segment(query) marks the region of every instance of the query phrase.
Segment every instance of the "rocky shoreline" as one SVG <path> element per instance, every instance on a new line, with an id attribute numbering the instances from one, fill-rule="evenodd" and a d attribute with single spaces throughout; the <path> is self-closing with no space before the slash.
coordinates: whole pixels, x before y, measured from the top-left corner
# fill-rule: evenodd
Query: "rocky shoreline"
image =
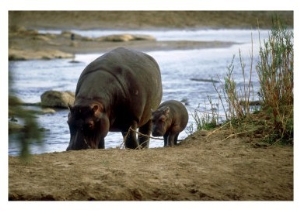
<path id="1" fill-rule="evenodd" d="M 69 31 L 64 31 L 60 34 L 42 34 L 37 31 L 26 29 L 23 27 L 15 27 L 10 29 L 9 42 L 9 60 L 25 60 L 36 59 L 73 58 L 75 54 L 92 53 L 102 53 L 118 47 L 125 47 L 141 51 L 166 50 L 181 49 L 197 49 L 221 47 L 227 47 L 236 44 L 233 42 L 227 42 L 213 41 L 209 42 L 195 41 L 157 41 L 152 35 L 139 35 L 129 34 L 109 35 L 95 38 L 82 36 Z"/>

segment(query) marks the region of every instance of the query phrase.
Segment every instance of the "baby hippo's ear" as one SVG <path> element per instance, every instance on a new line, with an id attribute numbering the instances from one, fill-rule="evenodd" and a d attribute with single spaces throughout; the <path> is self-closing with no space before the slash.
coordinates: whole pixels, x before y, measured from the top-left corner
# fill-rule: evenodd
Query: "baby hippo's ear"
<path id="1" fill-rule="evenodd" d="M 170 111 L 170 110 L 169 106 L 166 106 L 163 111 L 165 115 L 168 115 Z"/>

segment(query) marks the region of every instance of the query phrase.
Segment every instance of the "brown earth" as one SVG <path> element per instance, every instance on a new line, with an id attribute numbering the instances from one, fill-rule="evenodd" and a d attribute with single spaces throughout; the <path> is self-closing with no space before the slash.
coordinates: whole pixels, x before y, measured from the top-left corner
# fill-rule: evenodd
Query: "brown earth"
<path id="1" fill-rule="evenodd" d="M 9 157 L 9 200 L 153 200 L 287 200 L 292 201 L 294 193 L 293 172 L 293 148 L 289 146 L 272 146 L 261 144 L 259 140 L 248 137 L 236 137 L 225 139 L 230 135 L 229 131 L 221 130 L 209 136 L 209 131 L 205 137 L 203 131 L 192 135 L 173 148 L 152 148 L 145 150 L 108 149 L 104 150 L 87 150 L 33 155 L 29 163 L 22 163 L 18 157 Z"/>
<path id="2" fill-rule="evenodd" d="M 263 142 L 259 130 L 254 133 L 242 133 L 233 135 L 233 131 L 221 128 L 210 131 L 199 131 L 191 135 L 174 148 L 152 148 L 145 150 L 108 149 L 102 150 L 88 150 L 32 155 L 30 162 L 25 162 L 16 157 L 9 156 L 8 200 L 277 200 L 294 201 L 294 151 L 293 146 L 270 145 Z M 148 15 L 138 11 L 138 16 L 123 15 L 113 19 L 115 14 L 105 16 L 99 12 L 97 21 L 93 20 L 96 12 L 91 15 L 78 13 L 22 12 L 10 13 L 10 24 L 18 24 L 27 28 L 47 27 L 63 29 L 78 27 L 79 28 L 111 27 L 118 28 L 127 22 L 127 27 L 170 27 L 174 28 L 210 26 L 215 27 L 240 27 L 256 25 L 242 20 L 239 24 L 235 16 L 230 20 L 231 13 L 226 13 L 228 17 L 224 18 L 224 12 L 220 13 L 214 12 L 216 18 L 204 24 L 200 22 L 208 13 L 201 12 L 185 13 L 180 16 L 165 16 L 156 14 L 149 19 Z M 250 20 L 258 14 L 262 17 L 263 12 L 237 12 Z M 292 13 L 288 13 L 288 20 L 292 21 Z"/>

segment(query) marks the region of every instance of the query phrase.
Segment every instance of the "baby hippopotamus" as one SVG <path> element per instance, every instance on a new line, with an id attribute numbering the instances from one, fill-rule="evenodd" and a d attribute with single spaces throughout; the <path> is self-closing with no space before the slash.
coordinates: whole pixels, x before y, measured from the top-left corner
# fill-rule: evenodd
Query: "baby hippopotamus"
<path id="1" fill-rule="evenodd" d="M 155 136 L 163 136 L 164 138 L 164 147 L 171 146 L 171 147 L 177 144 L 177 141 L 179 133 L 183 131 L 186 126 L 187 125 L 189 116 L 186 108 L 181 102 L 174 100 L 169 100 L 160 104 L 160 105 L 157 110 L 152 112 L 152 135 Z"/>

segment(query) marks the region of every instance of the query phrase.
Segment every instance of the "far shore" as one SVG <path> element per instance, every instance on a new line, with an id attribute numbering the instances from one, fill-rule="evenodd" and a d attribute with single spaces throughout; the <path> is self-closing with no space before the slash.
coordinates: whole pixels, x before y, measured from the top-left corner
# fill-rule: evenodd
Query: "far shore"
<path id="1" fill-rule="evenodd" d="M 144 52 L 155 51 L 181 50 L 196 49 L 203 49 L 228 47 L 237 43 L 229 41 L 227 42 L 219 41 L 188 41 L 184 40 L 176 41 L 158 41 L 150 35 L 131 35 L 127 34 L 113 35 L 108 35 L 104 37 L 94 38 L 88 37 L 84 37 L 80 35 L 76 35 L 75 40 L 71 40 L 70 35 L 71 37 L 72 32 L 62 32 L 61 34 L 41 33 L 35 30 L 26 29 L 18 26 L 18 28 L 10 30 L 9 41 L 10 41 L 9 48 L 9 60 L 20 60 L 43 59 L 68 58 L 71 59 L 77 54 L 83 54 L 104 53 L 118 47 L 124 47 Z"/>
<path id="2" fill-rule="evenodd" d="M 75 54 L 102 53 L 121 46 L 146 52 L 159 50 L 163 51 L 168 50 L 201 49 L 227 47 L 236 43 L 233 41 L 224 42 L 216 41 L 167 41 L 145 40 L 116 41 L 100 41 L 96 39 L 80 37 L 82 39 L 71 41 L 69 32 L 75 29 L 86 30 L 96 29 L 141 30 L 165 30 L 170 29 L 174 30 L 179 29 L 183 30 L 200 29 L 258 29 L 271 29 L 272 23 L 272 17 L 276 16 L 280 17 L 289 28 L 293 28 L 293 11 L 10 11 L 8 16 L 9 32 L 9 60 L 45 59 L 62 58 L 73 58 Z M 40 34 L 36 31 L 40 29 L 51 29 L 60 30 L 68 33 L 59 35 L 51 34 Z"/>

